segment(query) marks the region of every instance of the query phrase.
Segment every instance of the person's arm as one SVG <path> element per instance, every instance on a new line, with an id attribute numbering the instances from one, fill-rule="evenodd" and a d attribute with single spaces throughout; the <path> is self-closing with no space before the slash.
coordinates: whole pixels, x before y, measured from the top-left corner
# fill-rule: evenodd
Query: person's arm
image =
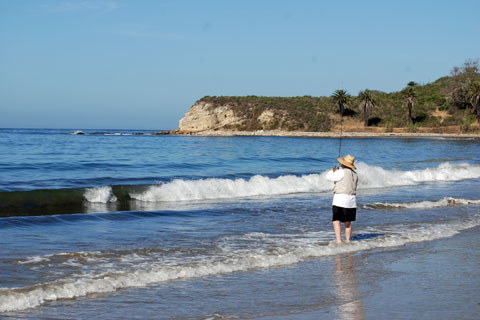
<path id="1" fill-rule="evenodd" d="M 344 176 L 344 170 L 342 169 L 334 170 L 332 169 L 327 173 L 326 178 L 326 179 L 332 182 L 336 182 L 341 180 Z"/>

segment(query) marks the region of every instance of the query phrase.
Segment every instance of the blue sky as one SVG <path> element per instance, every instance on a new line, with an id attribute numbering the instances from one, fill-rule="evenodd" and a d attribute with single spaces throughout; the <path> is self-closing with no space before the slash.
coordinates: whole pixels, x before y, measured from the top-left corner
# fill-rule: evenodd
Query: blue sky
<path id="1" fill-rule="evenodd" d="M 301 1 L 248 1 L 184 1 L 82 0 L 78 1 L 0 0 L 0 127 L 61 128 L 176 129 L 179 120 L 197 100 L 206 95 L 327 96 L 340 87 L 354 95 L 366 88 L 390 92 L 400 90 L 410 81 L 426 83 L 448 74 L 453 66 L 462 64 L 467 58 L 480 58 L 480 18 L 480 1 Z"/>

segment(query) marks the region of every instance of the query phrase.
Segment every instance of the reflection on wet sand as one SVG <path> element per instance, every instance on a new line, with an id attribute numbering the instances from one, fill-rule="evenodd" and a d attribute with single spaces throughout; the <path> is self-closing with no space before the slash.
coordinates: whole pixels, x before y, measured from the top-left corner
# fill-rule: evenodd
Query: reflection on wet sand
<path id="1" fill-rule="evenodd" d="M 335 255 L 335 290 L 334 292 L 338 303 L 337 310 L 338 319 L 360 320 L 364 320 L 365 318 L 364 306 L 357 288 L 354 265 L 354 259 L 351 253 L 348 253 L 344 255 Z"/>

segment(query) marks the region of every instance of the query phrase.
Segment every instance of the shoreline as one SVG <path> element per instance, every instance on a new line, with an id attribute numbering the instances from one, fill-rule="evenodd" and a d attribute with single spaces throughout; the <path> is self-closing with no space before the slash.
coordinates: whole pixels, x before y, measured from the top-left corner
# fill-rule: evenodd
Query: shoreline
<path id="1" fill-rule="evenodd" d="M 259 320 L 287 319 L 296 320 L 317 319 L 321 320 L 338 319 L 352 319 L 356 320 L 377 319 L 475 319 L 478 312 L 478 300 L 474 297 L 480 282 L 475 276 L 476 250 L 479 227 L 464 230 L 453 236 L 425 242 L 421 242 L 400 247 L 393 251 L 385 250 L 338 254 L 324 259 L 312 260 L 293 267 L 301 271 L 305 278 L 319 271 L 329 275 L 332 296 L 337 302 L 329 306 L 312 307 L 311 310 L 290 310 L 282 314 L 253 316 L 252 319 Z M 376 274 L 375 279 L 370 276 Z M 429 294 L 425 294 L 427 287 Z"/>
<path id="2" fill-rule="evenodd" d="M 450 133 L 415 133 L 393 132 L 344 132 L 340 135 L 340 132 L 307 132 L 291 131 L 269 130 L 245 131 L 232 131 L 210 130 L 211 131 L 191 132 L 185 133 L 177 132 L 176 135 L 195 136 L 203 136 L 207 137 L 216 136 L 222 137 L 241 136 L 262 136 L 269 137 L 267 136 L 284 137 L 306 137 L 329 138 L 338 138 L 341 136 L 343 138 L 377 138 L 398 137 L 405 138 L 403 137 L 414 138 L 442 138 L 465 139 L 480 139 L 480 134 L 468 133 L 470 134 Z"/>

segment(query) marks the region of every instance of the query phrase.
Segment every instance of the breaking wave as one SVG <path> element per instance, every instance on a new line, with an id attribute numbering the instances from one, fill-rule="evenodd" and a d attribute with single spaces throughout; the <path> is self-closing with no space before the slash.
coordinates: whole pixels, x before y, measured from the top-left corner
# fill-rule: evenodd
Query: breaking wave
<path id="1" fill-rule="evenodd" d="M 142 287 L 174 280 L 184 280 L 215 275 L 221 275 L 236 272 L 277 267 L 295 264 L 311 258 L 316 258 L 350 252 L 355 252 L 379 248 L 386 248 L 402 246 L 411 243 L 429 241 L 453 236 L 463 230 L 480 225 L 480 214 L 465 220 L 434 225 L 430 224 L 421 224 L 414 227 L 407 225 L 386 226 L 362 230 L 376 236 L 370 237 L 361 237 L 357 240 L 349 243 L 337 244 L 333 242 L 318 241 L 313 234 L 309 234 L 302 238 L 291 241 L 285 236 L 260 233 L 242 235 L 250 240 L 256 240 L 261 244 L 270 243 L 268 247 L 260 245 L 254 246 L 248 250 L 227 246 L 223 253 L 214 257 L 203 255 L 195 261 L 173 264 L 164 263 L 154 260 L 147 264 L 113 271 L 109 270 L 92 275 L 85 274 L 76 278 L 66 277 L 54 281 L 23 288 L 0 288 L 0 312 L 16 311 L 37 307 L 49 301 L 54 301 L 60 299 L 70 299 L 91 294 L 115 292 L 120 289 Z M 100 252 L 93 253 L 65 254 L 67 257 L 96 259 Z M 53 258 L 50 256 L 30 258 L 23 263 L 40 263 L 44 260 Z M 323 238 L 321 233 L 318 238 Z"/>
<path id="2" fill-rule="evenodd" d="M 300 193 L 314 193 L 331 192 L 333 184 L 325 179 L 327 171 L 321 173 L 298 176 L 294 175 L 284 175 L 277 177 L 271 177 L 256 175 L 248 179 L 207 178 L 198 180 L 178 179 L 153 185 L 117 185 L 86 188 L 60 189 L 42 189 L 27 191 L 20 191 L 0 192 L 0 216 L 71 213 L 89 212 L 88 208 L 92 206 L 107 205 L 116 205 L 115 210 L 126 211 L 130 210 L 133 202 L 156 203 L 164 203 L 180 201 L 224 200 L 260 196 L 277 196 Z M 370 166 L 364 163 L 358 163 L 359 190 L 365 189 L 386 188 L 417 185 L 428 182 L 446 182 L 480 178 L 480 165 L 456 164 L 444 163 L 435 168 L 408 171 L 390 170 L 375 166 Z"/>
<path id="3" fill-rule="evenodd" d="M 89 202 L 96 203 L 104 203 L 115 202 L 117 201 L 117 197 L 113 194 L 112 189 L 112 187 L 108 186 L 104 186 L 102 187 L 90 188 L 86 189 L 85 193 L 84 194 L 85 199 Z"/>
<path id="4" fill-rule="evenodd" d="M 151 186 L 145 192 L 130 194 L 131 198 L 136 200 L 153 202 L 164 201 L 181 201 L 194 200 L 225 199 L 258 196 L 281 195 L 295 193 L 322 192 L 331 189 L 331 184 L 325 180 L 323 175 L 317 174 L 311 174 L 298 177 L 293 175 L 281 176 L 277 178 L 271 178 L 258 175 L 254 176 L 247 180 L 243 179 L 220 179 L 184 180 L 177 179 L 161 185 Z"/>
<path id="5" fill-rule="evenodd" d="M 424 209 L 441 207 L 454 206 L 468 205 L 475 204 L 480 204 L 480 199 L 462 199 L 449 197 L 445 197 L 439 200 L 425 201 L 402 202 L 396 203 L 383 203 L 379 202 L 365 205 L 362 206 L 362 208 L 369 209 Z"/>
<path id="6" fill-rule="evenodd" d="M 300 176 L 289 175 L 272 178 L 257 175 L 247 179 L 219 179 L 185 180 L 177 179 L 170 182 L 152 186 L 142 192 L 131 193 L 130 197 L 136 200 L 152 202 L 221 199 L 239 198 L 244 197 L 282 195 L 296 193 L 328 192 L 332 190 L 333 184 L 325 179 L 326 171 L 320 174 L 312 174 Z M 367 189 L 415 185 L 426 182 L 443 181 L 455 181 L 476 178 L 480 178 L 480 166 L 476 165 L 443 163 L 436 168 L 428 168 L 421 170 L 404 171 L 386 170 L 380 167 L 370 166 L 364 163 L 358 163 L 359 189 Z"/>

